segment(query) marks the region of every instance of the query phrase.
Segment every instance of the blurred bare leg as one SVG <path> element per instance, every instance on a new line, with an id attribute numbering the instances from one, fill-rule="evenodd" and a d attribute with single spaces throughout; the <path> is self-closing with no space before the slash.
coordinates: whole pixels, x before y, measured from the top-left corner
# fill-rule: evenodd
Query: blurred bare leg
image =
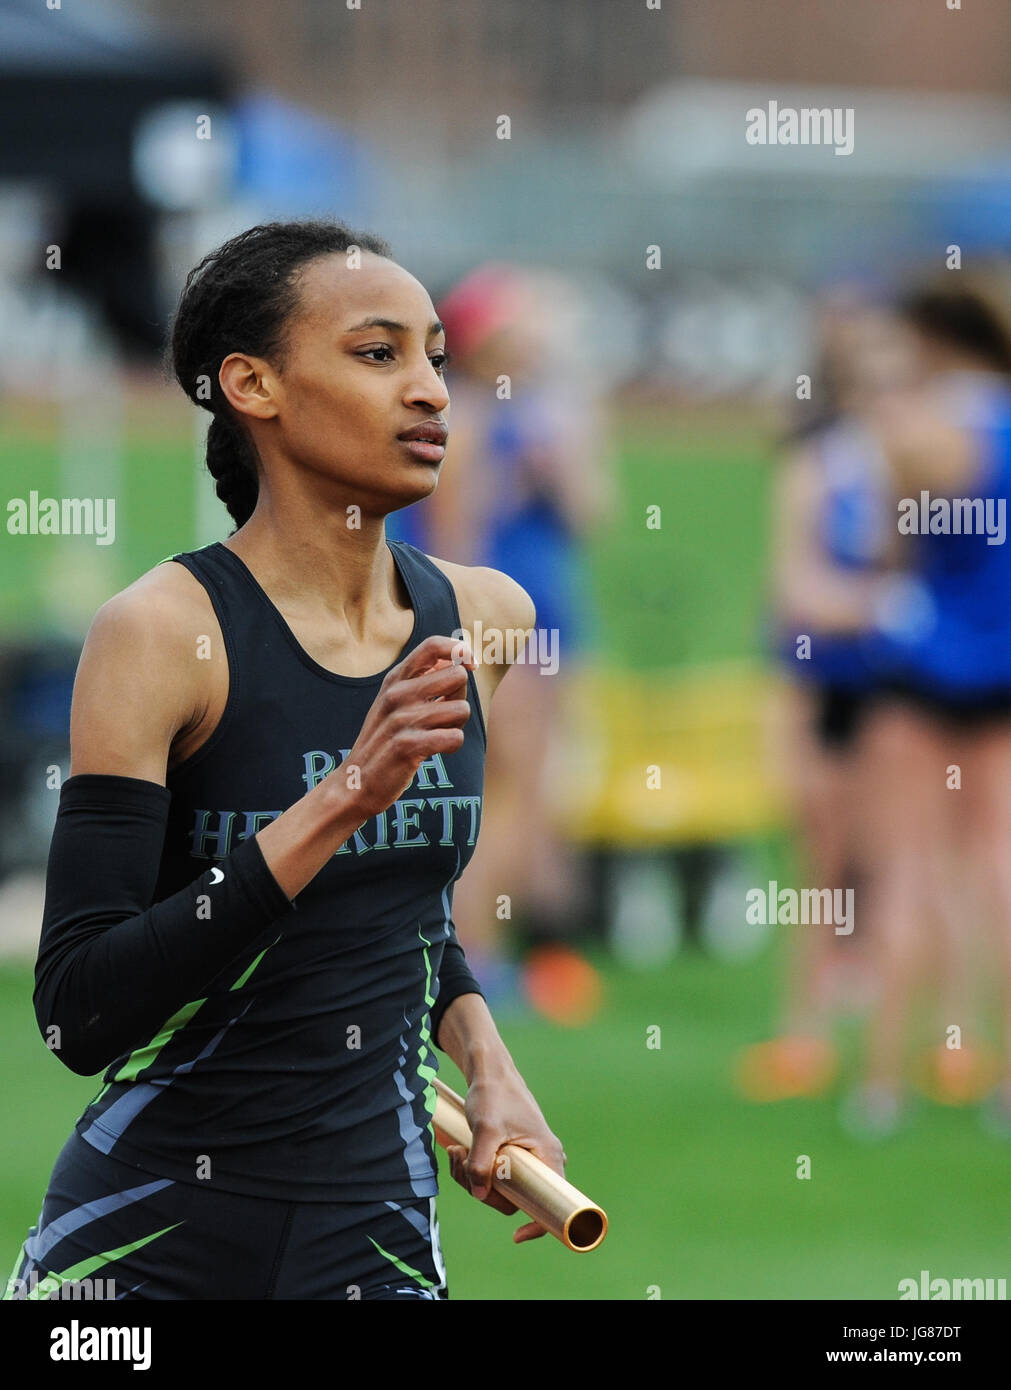
<path id="1" fill-rule="evenodd" d="M 975 737 L 962 734 L 951 738 L 946 751 L 944 861 L 945 896 L 939 921 L 940 936 L 936 967 L 938 1008 L 936 1046 L 948 1048 L 951 1027 L 958 1026 L 962 1048 L 975 1045 L 979 1020 L 973 995 L 973 971 L 978 962 L 979 947 L 995 914 L 994 894 L 978 864 L 985 841 L 989 838 L 992 815 L 986 790 L 988 754 Z"/>
<path id="2" fill-rule="evenodd" d="M 521 907 L 558 914 L 563 912 L 571 894 L 571 875 L 566 854 L 551 823 L 549 792 L 544 774 L 555 733 L 563 676 L 541 676 L 536 667 L 516 665 L 497 691 L 488 729 L 489 735 L 481 832 L 475 853 L 454 892 L 454 915 L 461 943 L 487 955 L 500 954 L 511 921 Z"/>
<path id="3" fill-rule="evenodd" d="M 812 726 L 813 709 L 809 707 L 798 722 L 795 754 L 794 805 L 799 832 L 804 885 L 819 888 L 842 888 L 851 857 L 851 834 L 853 779 L 850 750 L 829 751 L 817 739 Z M 823 1036 L 831 1031 L 831 1007 L 826 991 L 828 968 L 837 952 L 836 939 L 831 927 L 810 926 L 798 928 L 790 949 L 782 1031 L 784 1035 Z"/>
<path id="4" fill-rule="evenodd" d="M 962 847 L 968 878 L 979 886 L 978 899 L 983 911 L 963 910 L 960 922 L 964 951 L 970 958 L 985 949 L 985 959 L 994 963 L 1000 984 L 1001 1008 L 1002 1088 L 1011 1107 L 1011 728 L 1003 724 L 982 731 L 968 743 L 962 761 L 962 792 L 951 794 L 965 797 L 965 832 Z M 975 1018 L 967 1019 L 968 1027 L 975 1028 Z"/>
<path id="5" fill-rule="evenodd" d="M 872 873 L 866 896 L 879 993 L 872 1016 L 866 1065 L 866 1086 L 879 1096 L 898 1099 L 904 1087 L 904 1052 L 914 985 L 927 956 L 936 944 L 937 891 L 943 847 L 943 798 L 945 794 L 945 743 L 933 721 L 898 704 L 888 704 L 871 715 L 864 736 L 863 778 L 865 821 Z"/>
<path id="6" fill-rule="evenodd" d="M 841 956 L 840 941 L 829 924 L 793 926 L 786 953 L 787 966 L 779 1032 L 773 1040 L 746 1047 L 735 1062 L 736 1086 L 751 1099 L 762 1101 L 817 1095 L 833 1080 L 837 1059 L 831 1040 L 834 1001 L 831 995 L 830 966 Z M 780 769 L 785 769 L 787 790 L 798 831 L 800 871 L 804 886 L 841 889 L 852 859 L 853 837 L 854 752 L 851 748 L 828 749 L 817 733 L 818 695 L 808 687 L 787 688 L 783 703 L 777 711 L 775 755 Z"/>

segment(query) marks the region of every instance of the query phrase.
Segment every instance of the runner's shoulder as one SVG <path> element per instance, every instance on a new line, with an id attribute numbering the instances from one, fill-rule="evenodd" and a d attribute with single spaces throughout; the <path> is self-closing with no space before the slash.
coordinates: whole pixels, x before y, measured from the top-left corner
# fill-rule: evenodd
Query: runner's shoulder
<path id="1" fill-rule="evenodd" d="M 85 641 L 75 681 L 71 715 L 71 773 L 112 773 L 164 784 L 169 751 L 178 733 L 196 727 L 207 708 L 218 676 L 215 667 L 224 660 L 212 607 L 197 580 L 180 565 L 162 563 L 104 602 L 94 618 Z"/>
<path id="2" fill-rule="evenodd" d="M 476 619 L 485 628 L 530 630 L 536 625 L 536 608 L 529 594 L 518 582 L 503 572 L 486 566 L 467 566 L 443 560 L 433 556 L 427 556 L 450 580 L 456 592 L 462 627 L 470 631 Z"/>
<path id="3" fill-rule="evenodd" d="M 206 591 L 193 574 L 180 564 L 161 562 L 106 601 L 97 611 L 88 632 L 86 647 L 100 650 L 106 657 L 144 665 L 152 675 L 155 670 L 165 671 L 183 656 L 193 657 L 196 638 L 218 632 L 215 615 Z"/>

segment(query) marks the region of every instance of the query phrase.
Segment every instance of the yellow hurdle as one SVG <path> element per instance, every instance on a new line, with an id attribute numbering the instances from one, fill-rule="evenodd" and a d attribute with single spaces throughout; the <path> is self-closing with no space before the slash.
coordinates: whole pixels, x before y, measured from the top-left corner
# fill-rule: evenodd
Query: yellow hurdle
<path id="1" fill-rule="evenodd" d="M 776 828 L 784 822 L 784 802 L 768 744 L 771 711 L 779 686 L 772 674 L 756 664 L 734 663 L 642 674 L 590 667 L 572 676 L 566 704 L 566 726 L 553 780 L 555 813 L 568 838 L 581 842 L 639 848 L 682 842 L 726 841 Z"/>

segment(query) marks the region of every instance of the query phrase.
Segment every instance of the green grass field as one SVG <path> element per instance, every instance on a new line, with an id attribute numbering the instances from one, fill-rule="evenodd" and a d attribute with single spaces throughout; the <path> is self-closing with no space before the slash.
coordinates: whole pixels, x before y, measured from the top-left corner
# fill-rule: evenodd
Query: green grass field
<path id="1" fill-rule="evenodd" d="M 612 1230 L 601 1250 L 575 1257 L 548 1238 L 517 1249 L 510 1242 L 511 1221 L 481 1207 L 446 1180 L 440 1209 L 452 1295 L 464 1299 L 644 1299 L 652 1286 L 665 1298 L 896 1298 L 898 1281 L 927 1268 L 940 1277 L 1006 1276 L 1011 1175 L 1010 1148 L 982 1134 L 975 1114 L 923 1105 L 909 1130 L 875 1147 L 845 1138 L 836 1120 L 838 1094 L 822 1101 L 753 1108 L 732 1095 L 727 1076 L 736 1048 L 768 1035 L 780 971 L 781 936 L 771 950 L 744 966 L 684 955 L 665 969 L 634 975 L 603 961 L 607 1006 L 589 1028 L 574 1032 L 531 1018 L 502 1025 L 515 1059 L 568 1150 L 571 1178 L 608 1209 Z M 623 423 L 618 514 L 591 555 L 607 660 L 640 669 L 753 655 L 759 650 L 768 458 L 755 428 L 631 412 Z M 30 970 L 11 966 L 0 970 L 0 1042 L 4 1077 L 0 1133 L 0 1260 L 9 1265 L 38 1209 L 53 1160 L 96 1083 L 70 1075 L 43 1046 L 32 1019 Z M 171 551 L 192 547 L 192 448 L 185 414 L 172 436 L 131 434 L 117 544 L 105 558 L 110 593 Z M 46 608 L 47 538 L 0 546 L 1 625 L 34 628 Z M 8 496 L 57 486 L 52 440 L 8 434 L 2 444 Z M 645 507 L 655 502 L 664 508 L 661 532 L 645 530 Z M 798 1155 L 811 1157 L 811 1181 L 796 1178 Z M 850 1075 L 859 1058 L 852 1028 L 845 1058 Z M 662 1048 L 647 1050 L 646 1029 L 662 1027 Z M 447 1062 L 445 1079 L 462 1085 Z"/>
<path id="2" fill-rule="evenodd" d="M 757 426 L 715 427 L 692 417 L 659 416 L 628 408 L 621 422 L 615 516 L 601 528 L 588 559 L 601 626 L 600 651 L 608 661 L 640 670 L 756 654 L 759 648 L 765 545 L 765 505 L 770 461 Z M 68 573 L 85 589 L 81 603 L 85 613 L 169 554 L 194 547 L 195 466 L 189 408 L 180 396 L 180 409 L 153 431 L 135 410 L 126 430 L 122 486 L 117 495 L 115 544 L 101 548 L 89 537 L 9 536 L 0 548 L 0 631 L 33 631 L 52 611 L 54 589 L 64 609 L 70 599 Z M 34 421 L 31 429 L 0 421 L 0 475 L 6 496 L 59 495 L 58 449 L 52 420 Z M 663 509 L 660 530 L 646 530 L 646 508 L 655 503 Z M 105 496 L 107 479 L 97 476 L 89 495 Z M 232 528 L 224 507 L 220 507 L 220 537 Z M 213 484 L 205 473 L 203 482 L 213 498 Z"/>

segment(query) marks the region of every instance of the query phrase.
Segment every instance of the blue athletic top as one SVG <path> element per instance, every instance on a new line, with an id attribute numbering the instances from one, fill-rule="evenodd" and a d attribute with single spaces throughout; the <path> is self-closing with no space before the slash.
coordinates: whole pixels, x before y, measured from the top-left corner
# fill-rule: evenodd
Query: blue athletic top
<path id="1" fill-rule="evenodd" d="M 907 500 L 904 511 L 915 517 L 916 531 L 903 538 L 910 551 L 909 579 L 882 616 L 868 644 L 869 654 L 883 678 L 941 698 L 969 699 L 1011 689 L 1011 547 L 1006 532 L 1011 483 L 1011 387 L 998 376 L 954 373 L 941 388 L 948 419 L 972 432 L 979 453 L 975 477 L 957 492 L 962 500 L 977 504 L 974 511 L 951 506 L 953 499 L 919 495 Z M 956 528 L 969 529 L 968 534 L 954 534 Z"/>
<path id="2" fill-rule="evenodd" d="M 526 389 L 508 401 L 500 402 L 479 442 L 483 453 L 482 468 L 494 482 L 495 504 L 474 545 L 475 562 L 509 573 L 530 595 L 536 607 L 538 628 L 557 629 L 561 653 L 572 653 L 589 641 L 588 625 L 584 616 L 588 601 L 588 584 L 579 546 L 555 498 L 546 490 L 531 490 L 524 464 L 531 454 L 551 448 L 562 422 L 550 398 Z M 424 549 L 428 543 L 425 500 L 399 512 L 389 519 L 391 532 Z"/>
<path id="3" fill-rule="evenodd" d="M 871 572 L 878 565 L 882 551 L 885 505 L 875 460 L 875 445 L 857 424 L 844 420 L 824 430 L 812 447 L 821 476 L 822 490 L 816 521 L 816 542 L 824 557 L 838 570 L 855 574 Z M 780 633 L 779 656 L 794 678 L 822 686 L 857 692 L 868 689 L 874 677 L 862 632 L 843 633 L 813 630 L 805 634 L 810 637 L 810 659 L 797 659 L 797 633 Z"/>
<path id="4" fill-rule="evenodd" d="M 275 922 L 141 1047 L 110 1065 L 103 1089 L 78 1121 L 77 1130 L 92 1146 L 163 1176 L 192 1182 L 205 1178 L 227 1191 L 297 1200 L 356 1201 L 426 1197 L 438 1192 L 430 1126 L 437 1061 L 430 1034 L 430 1015 L 446 958 L 459 950 L 452 920 L 453 886 L 474 852 L 481 816 L 486 733 L 472 671 L 469 680 L 471 711 L 460 750 L 424 761 L 409 788 L 388 809 L 362 826 L 296 897 L 294 910 Z M 176 557 L 208 591 L 224 638 L 229 668 L 229 694 L 220 723 L 206 743 L 166 778 L 171 801 L 155 899 L 178 893 L 299 799 L 348 756 L 386 672 L 354 679 L 329 672 L 309 657 L 241 559 L 217 543 Z M 397 662 L 430 634 L 451 635 L 461 622 L 450 580 L 423 554 L 405 543 L 388 542 L 415 612 L 415 627 Z"/>

